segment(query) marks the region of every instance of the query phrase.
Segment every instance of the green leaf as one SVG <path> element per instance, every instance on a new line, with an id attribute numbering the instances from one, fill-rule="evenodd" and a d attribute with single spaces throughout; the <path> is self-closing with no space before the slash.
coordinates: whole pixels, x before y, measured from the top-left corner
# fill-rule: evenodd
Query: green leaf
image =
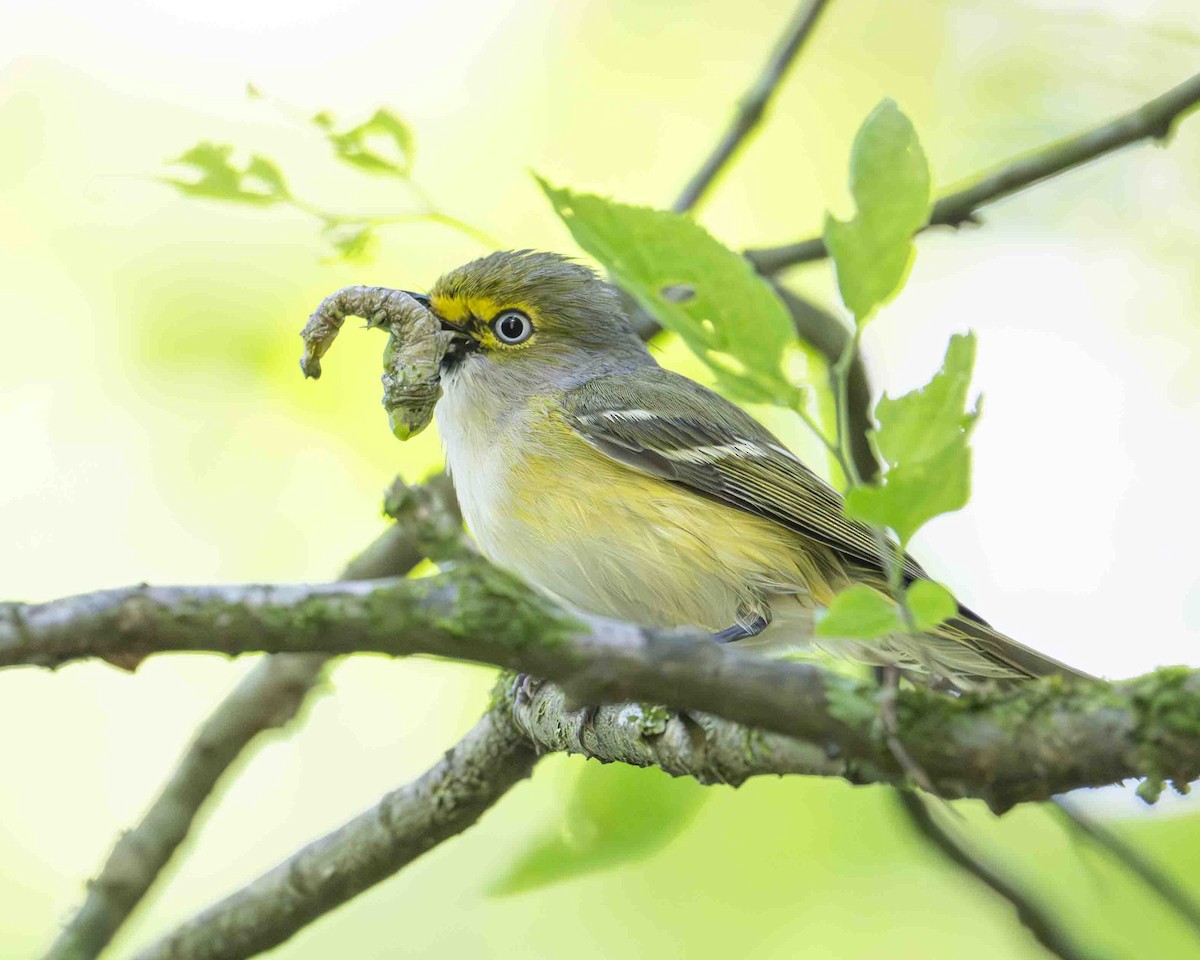
<path id="1" fill-rule="evenodd" d="M 615 282 L 629 293 L 667 329 L 672 331 L 715 372 L 719 387 L 734 398 L 753 403 L 790 404 L 796 391 L 784 373 L 785 350 L 798 343 L 788 311 L 771 288 L 740 255 L 728 249 L 689 217 L 555 188 L 539 178 L 538 182 L 578 244 L 605 267 Z"/>
<path id="2" fill-rule="evenodd" d="M 360 264 L 366 264 L 374 261 L 379 245 L 378 232 L 369 224 L 340 224 L 325 230 L 325 238 L 334 251 L 334 255 L 322 259 L 325 263 L 342 262 Z"/>
<path id="3" fill-rule="evenodd" d="M 906 589 L 905 600 L 917 630 L 922 631 L 931 630 L 958 613 L 957 602 L 949 590 L 940 584 L 929 580 L 917 580 Z"/>
<path id="4" fill-rule="evenodd" d="M 935 516 L 962 508 L 969 501 L 971 458 L 968 437 L 978 416 L 978 404 L 974 410 L 966 410 L 967 396 L 974 361 L 976 344 L 973 333 L 951 337 L 941 371 L 923 388 L 894 399 L 884 396 L 878 403 L 875 415 L 880 427 L 871 434 L 874 445 L 887 467 L 880 485 L 854 487 L 846 493 L 845 506 L 846 515 L 864 522 L 893 529 L 905 545 L 920 527 Z"/>
<path id="5" fill-rule="evenodd" d="M 858 211 L 854 219 L 843 222 L 827 214 L 823 238 L 835 265 L 839 289 L 843 301 L 861 326 L 874 310 L 901 290 L 916 252 L 911 237 L 928 223 L 931 201 L 930 175 L 926 158 L 913 125 L 891 99 L 885 99 L 870 113 L 857 134 L 851 151 L 849 187 Z"/>
<path id="6" fill-rule="evenodd" d="M 882 486 L 857 486 L 848 491 L 845 498 L 845 511 L 848 516 L 872 525 L 892 528 L 905 547 L 920 527 L 936 516 L 961 509 L 968 502 L 970 494 L 970 451 L 964 443 L 948 447 L 937 456 L 919 463 L 909 464 L 888 471 Z"/>
<path id="7" fill-rule="evenodd" d="M 517 857 L 504 874 L 490 885 L 488 891 L 493 897 L 521 893 L 561 881 L 643 859 L 662 849 L 691 823 L 710 791 L 690 778 L 673 778 L 656 768 L 641 768 L 619 763 L 604 765 L 587 761 L 580 772 L 561 822 L 554 831 L 542 837 Z"/>
<path id="8" fill-rule="evenodd" d="M 848 638 L 869 640 L 904 631 L 904 626 L 899 609 L 895 602 L 878 591 L 863 584 L 857 584 L 842 591 L 836 595 L 827 610 L 818 620 L 815 633 L 819 637 Z"/>
<path id="9" fill-rule="evenodd" d="M 976 340 L 973 334 L 951 336 L 942 368 L 925 387 L 893 399 L 884 394 L 876 407 L 875 416 L 880 428 L 874 433 L 875 447 L 888 464 L 897 464 L 925 459 L 938 453 L 942 447 L 957 440 L 969 429 L 978 414 L 977 410 L 967 411 L 967 400 L 976 352 Z"/>
<path id="10" fill-rule="evenodd" d="M 234 149 L 231 145 L 203 141 L 168 163 L 190 167 L 200 176 L 194 180 L 183 180 L 165 177 L 160 179 L 186 194 L 205 198 L 258 205 L 268 205 L 292 199 L 285 181 L 276 164 L 259 155 L 252 156 L 246 165 L 240 168 L 231 162 Z"/>
<path id="11" fill-rule="evenodd" d="M 415 155 L 415 139 L 409 125 L 392 111 L 381 108 L 368 120 L 343 132 L 336 132 L 336 119 L 332 113 L 324 110 L 311 118 L 311 122 L 322 130 L 340 160 L 370 173 L 406 178 L 410 175 Z"/>

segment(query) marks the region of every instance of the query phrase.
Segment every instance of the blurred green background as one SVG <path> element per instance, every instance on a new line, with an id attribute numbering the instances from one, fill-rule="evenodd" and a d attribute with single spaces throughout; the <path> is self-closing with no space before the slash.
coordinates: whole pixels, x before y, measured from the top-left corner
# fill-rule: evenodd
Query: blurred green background
<path id="1" fill-rule="evenodd" d="M 28 601 L 122 583 L 325 579 L 380 530 L 380 493 L 396 472 L 417 480 L 440 463 L 435 431 L 398 446 L 378 401 L 379 336 L 344 337 L 318 387 L 299 378 L 297 330 L 322 295 L 353 281 L 416 288 L 486 249 L 459 231 L 421 224 L 389 228 L 373 265 L 329 264 L 314 222 L 297 211 L 194 202 L 153 181 L 164 160 L 207 138 L 279 160 L 295 192 L 326 206 L 383 214 L 412 209 L 403 185 L 350 172 L 289 109 L 363 119 L 388 104 L 415 128 L 418 178 L 440 207 L 514 246 L 572 248 L 528 174 L 641 203 L 667 204 L 705 153 L 793 8 L 788 0 L 607 2 L 205 2 L 7 0 L 0 12 L 0 319 L 5 353 L 0 393 L 0 594 Z M 905 390 L 933 372 L 950 331 L 980 332 L 977 384 L 988 400 L 977 438 L 973 504 L 931 525 L 916 553 L 969 604 L 1024 641 L 1091 671 L 1118 677 L 1197 658 L 1200 602 L 1192 440 L 1200 423 L 1200 118 L 1190 120 L 1167 150 L 1139 146 L 990 209 L 984 229 L 925 236 L 909 287 L 869 330 L 865 349 L 877 386 Z M 547 760 L 476 827 L 278 949 L 279 958 L 439 956 L 945 957 L 1032 958 L 1044 955 L 1001 904 L 915 841 L 885 790 L 796 778 L 715 789 L 699 808 L 694 785 L 557 757 Z M 732 247 L 782 242 L 815 231 L 827 206 L 845 213 L 848 143 L 867 110 L 890 94 L 916 122 L 940 185 L 1141 103 L 1194 72 L 1200 56 L 1200 19 L 1191 0 L 834 1 L 759 135 L 700 215 Z M 197 724 L 252 662 L 185 656 L 153 659 L 132 676 L 102 664 L 4 672 L 0 686 L 0 957 L 35 957 L 70 913 L 119 830 L 135 821 Z M 361 657 L 340 663 L 298 727 L 264 745 L 212 804 L 180 861 L 112 951 L 127 953 L 419 773 L 475 720 L 492 672 L 450 663 Z M 972 839 L 1050 903 L 1080 939 L 1105 957 L 1192 956 L 1200 944 L 1153 900 L 1034 807 L 997 819 L 965 803 Z M 530 847 L 638 818 L 640 791 L 695 818 L 654 855 L 526 893 L 494 898 L 486 892 Z M 1148 809 L 1123 790 L 1081 798 L 1200 893 L 1200 812 L 1180 799 Z M 609 787 L 587 819 L 563 814 L 580 770 Z M 796 289 L 835 303 L 827 265 L 792 276 Z M 247 80 L 270 96 L 247 100 Z"/>

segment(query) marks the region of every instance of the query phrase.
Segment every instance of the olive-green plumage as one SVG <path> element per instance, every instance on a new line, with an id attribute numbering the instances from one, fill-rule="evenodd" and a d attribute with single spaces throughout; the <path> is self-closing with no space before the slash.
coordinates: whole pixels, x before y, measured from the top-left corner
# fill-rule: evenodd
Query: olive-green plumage
<path id="1" fill-rule="evenodd" d="M 872 530 L 843 516 L 840 496 L 748 414 L 713 392 L 656 364 L 624 316 L 615 293 L 588 269 L 556 255 L 525 251 L 490 255 L 443 276 L 429 293 L 432 310 L 458 333 L 443 370 L 444 395 L 436 411 L 451 473 L 468 523 L 487 556 L 585 611 L 657 626 L 697 625 L 747 644 L 793 647 L 812 646 L 812 612 L 849 584 L 862 583 L 888 593 Z M 1007 638 L 963 608 L 959 615 L 927 635 L 886 637 L 878 641 L 820 641 L 823 647 L 865 662 L 900 666 L 947 678 L 1034 676 L 1072 670 Z M 914 559 L 904 557 L 905 580 L 926 576 Z"/>

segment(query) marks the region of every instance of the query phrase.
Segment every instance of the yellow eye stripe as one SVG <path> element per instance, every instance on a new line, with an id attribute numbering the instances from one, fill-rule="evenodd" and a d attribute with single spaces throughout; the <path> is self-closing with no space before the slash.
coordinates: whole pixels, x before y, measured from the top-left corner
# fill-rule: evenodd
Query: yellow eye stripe
<path id="1" fill-rule="evenodd" d="M 538 324 L 538 317 L 535 309 L 525 302 L 501 302 L 489 297 L 480 296 L 466 297 L 436 295 L 431 297 L 432 310 L 447 322 L 460 325 L 486 349 L 517 349 L 527 346 L 534 338 Z M 490 327 L 491 320 L 508 308 L 518 310 L 526 314 L 534 324 L 535 334 L 520 344 L 508 344 L 496 338 Z"/>

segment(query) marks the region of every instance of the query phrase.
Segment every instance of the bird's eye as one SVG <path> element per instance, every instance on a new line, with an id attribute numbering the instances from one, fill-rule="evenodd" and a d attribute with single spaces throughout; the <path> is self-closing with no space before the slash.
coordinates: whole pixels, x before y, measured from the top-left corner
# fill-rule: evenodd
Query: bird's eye
<path id="1" fill-rule="evenodd" d="M 529 339 L 533 332 L 533 325 L 528 316 L 518 310 L 506 310 L 498 315 L 491 323 L 492 330 L 500 341 L 506 344 L 513 345 L 522 343 Z"/>

